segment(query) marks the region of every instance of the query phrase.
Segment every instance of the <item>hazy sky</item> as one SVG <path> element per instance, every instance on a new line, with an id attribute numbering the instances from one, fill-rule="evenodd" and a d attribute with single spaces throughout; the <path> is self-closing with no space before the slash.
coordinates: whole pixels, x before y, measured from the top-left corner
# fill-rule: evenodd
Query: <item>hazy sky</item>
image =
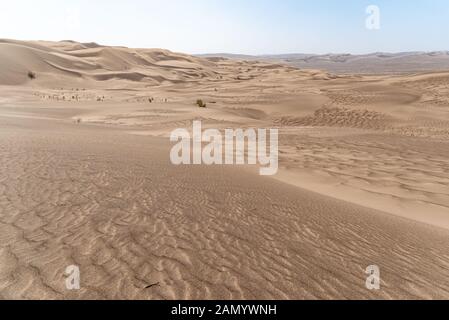
<path id="1" fill-rule="evenodd" d="M 109 45 L 123 45 L 131 47 L 155 47 L 190 53 L 236 53 L 255 54 L 352 52 L 359 53 L 382 51 L 394 52 L 403 51 L 426 51 L 449 50 L 449 0 L 253 0 L 62 0 L 0 0 L 0 38 L 11 38 L 25 40 L 54 40 L 71 39 L 83 42 L 96 42 Z M 366 28 L 366 8 L 370 5 L 377 5 L 380 10 L 380 30 L 370 30 Z"/>

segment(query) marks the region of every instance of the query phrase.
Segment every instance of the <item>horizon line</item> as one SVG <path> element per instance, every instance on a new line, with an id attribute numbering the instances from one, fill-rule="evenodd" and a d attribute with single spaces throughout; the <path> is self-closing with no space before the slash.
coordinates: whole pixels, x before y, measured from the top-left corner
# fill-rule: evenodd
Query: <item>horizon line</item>
<path id="1" fill-rule="evenodd" d="M 360 53 L 350 52 L 333 52 L 319 53 L 297 52 L 275 53 L 268 53 L 250 54 L 246 53 L 224 52 L 207 52 L 195 53 L 159 47 L 138 47 L 122 45 L 103 44 L 97 41 L 79 41 L 71 39 L 52 40 L 38 39 L 24 39 L 4 38 L 0 37 L 0 40 L 8 40 L 25 42 L 30 41 L 37 42 L 41 41 L 46 42 L 72 42 L 82 44 L 96 44 L 102 47 L 112 47 L 134 49 L 154 49 L 167 50 L 176 53 L 188 54 L 193 56 L 216 55 L 236 55 L 252 57 L 282 56 L 293 55 L 306 55 L 315 56 L 338 55 L 346 55 L 357 56 L 377 54 L 394 54 L 417 53 L 429 54 L 430 53 L 445 53 L 449 54 L 449 49 L 433 50 L 416 50 L 394 51 L 372 51 Z"/>

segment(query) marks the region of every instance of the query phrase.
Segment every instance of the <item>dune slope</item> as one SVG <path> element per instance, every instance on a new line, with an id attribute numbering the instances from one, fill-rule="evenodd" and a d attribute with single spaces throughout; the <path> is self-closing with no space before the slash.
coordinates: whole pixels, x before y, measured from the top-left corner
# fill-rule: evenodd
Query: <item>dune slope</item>
<path id="1" fill-rule="evenodd" d="M 18 299 L 85 298 L 114 299 L 338 299 L 419 299 L 449 298 L 449 119 L 449 72 L 393 75 L 341 75 L 319 70 L 301 70 L 285 65 L 266 62 L 193 57 L 158 49 L 107 47 L 92 43 L 0 40 L 0 298 Z M 279 173 L 273 177 L 260 177 L 253 166 L 174 166 L 169 160 L 171 131 L 180 128 L 190 129 L 194 120 L 201 120 L 204 128 L 279 128 Z M 69 264 L 81 267 L 81 290 L 67 291 L 64 272 Z M 380 291 L 367 290 L 365 269 L 372 264 L 380 267 L 382 284 Z M 197 100 L 201 98 L 208 107 L 198 109 Z M 29 71 L 35 72 L 36 80 L 26 76 Z"/>
<path id="2" fill-rule="evenodd" d="M 447 231 L 398 218 L 271 181 L 232 168 L 208 167 L 174 167 L 167 161 L 165 140 L 125 135 L 116 130 L 86 127 L 47 120 L 1 118 L 2 139 L 0 144 L 2 173 L 0 211 L 0 297 L 5 298 L 41 299 L 45 298 L 156 299 L 270 299 L 449 298 L 449 256 Z M 382 291 L 368 291 L 365 286 L 365 267 L 375 264 L 382 269 Z M 64 269 L 72 263 L 81 267 L 81 291 L 66 291 Z"/>

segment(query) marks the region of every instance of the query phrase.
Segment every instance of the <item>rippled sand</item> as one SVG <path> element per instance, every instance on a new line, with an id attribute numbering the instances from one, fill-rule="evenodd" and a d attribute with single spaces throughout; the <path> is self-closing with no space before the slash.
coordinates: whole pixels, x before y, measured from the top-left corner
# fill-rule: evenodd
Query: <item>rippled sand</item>
<path id="1" fill-rule="evenodd" d="M 131 49 L 128 56 L 118 49 L 86 48 L 77 43 L 0 44 L 0 53 L 11 58 L 33 55 L 38 77 L 35 81 L 23 80 L 21 70 L 6 70 L 0 81 L 0 299 L 311 299 L 420 299 L 449 298 L 449 161 L 447 108 L 448 94 L 445 73 L 402 76 L 338 76 L 319 71 L 306 71 L 265 63 L 193 58 L 167 52 L 151 51 L 152 64 L 140 66 L 138 74 L 151 75 L 151 79 L 129 77 L 131 71 L 117 71 L 142 63 Z M 234 166 L 174 166 L 169 162 L 170 143 L 166 135 L 175 128 L 190 128 L 193 119 L 202 120 L 205 127 L 224 128 L 275 127 L 280 129 L 280 173 L 273 177 L 260 177 L 254 168 Z M 381 271 L 381 291 L 371 291 L 365 287 L 365 268 L 377 264 Z M 64 270 L 70 265 L 80 266 L 81 290 L 67 291 Z M 202 110 L 194 105 L 199 97 L 209 106 Z M 36 63 L 55 58 L 50 68 Z M 97 70 L 95 62 L 114 71 Z M 80 77 L 73 73 L 78 64 Z"/>

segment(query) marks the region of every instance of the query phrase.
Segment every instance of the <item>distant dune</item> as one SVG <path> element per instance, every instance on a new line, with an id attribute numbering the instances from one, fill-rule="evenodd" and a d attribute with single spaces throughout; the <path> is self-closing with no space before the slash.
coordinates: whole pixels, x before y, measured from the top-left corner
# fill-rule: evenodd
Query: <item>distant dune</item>
<path id="1" fill-rule="evenodd" d="M 299 68 L 312 69 L 322 69 L 329 72 L 340 73 L 373 74 L 386 74 L 403 73 L 426 72 L 449 70 L 449 51 L 443 51 L 439 52 L 415 52 L 393 53 L 375 53 L 362 55 L 340 54 L 327 54 L 323 55 L 305 54 L 264 55 L 258 56 L 226 54 L 212 54 L 198 55 L 202 57 L 223 57 L 231 59 L 256 60 L 268 61 L 280 63 L 285 63 Z"/>

